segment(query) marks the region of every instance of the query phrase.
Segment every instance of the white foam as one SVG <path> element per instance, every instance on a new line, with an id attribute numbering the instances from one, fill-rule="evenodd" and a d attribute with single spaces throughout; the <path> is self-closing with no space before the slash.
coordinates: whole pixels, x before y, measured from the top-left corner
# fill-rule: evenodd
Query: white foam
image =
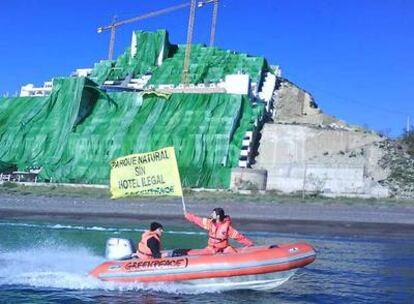
<path id="1" fill-rule="evenodd" d="M 237 277 L 161 283 L 124 283 L 104 282 L 87 275 L 89 271 L 104 261 L 103 257 L 98 256 L 83 247 L 70 247 L 57 244 L 44 244 L 37 247 L 14 251 L 0 252 L 0 286 L 11 285 L 20 285 L 38 288 L 51 288 L 81 290 L 113 290 L 120 291 L 143 290 L 152 290 L 178 294 L 197 294 L 209 292 L 218 292 L 226 290 L 243 289 L 269 290 L 278 286 L 290 278 L 293 272 L 287 272 L 255 276 Z"/>

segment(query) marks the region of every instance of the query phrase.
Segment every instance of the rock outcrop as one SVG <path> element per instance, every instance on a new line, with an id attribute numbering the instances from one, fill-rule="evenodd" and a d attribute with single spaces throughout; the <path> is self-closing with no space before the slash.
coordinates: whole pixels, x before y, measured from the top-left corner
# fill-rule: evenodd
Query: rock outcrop
<path id="1" fill-rule="evenodd" d="M 414 160 L 395 142 L 382 136 L 371 130 L 349 124 L 332 116 L 323 113 L 311 95 L 307 92 L 285 79 L 279 79 L 278 86 L 273 96 L 273 108 L 271 120 L 264 124 L 258 149 L 258 154 L 252 169 L 267 169 L 267 190 L 275 190 L 283 192 L 316 192 L 323 195 L 338 196 L 383 197 L 414 198 Z"/>

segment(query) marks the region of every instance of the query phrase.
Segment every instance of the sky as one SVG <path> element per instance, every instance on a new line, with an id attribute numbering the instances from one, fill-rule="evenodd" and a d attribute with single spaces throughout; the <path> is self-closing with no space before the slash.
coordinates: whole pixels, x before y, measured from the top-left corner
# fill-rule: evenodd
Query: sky
<path id="1" fill-rule="evenodd" d="M 414 124 L 414 0 L 291 0 L 287 1 L 269 0 L 220 0 L 215 46 L 266 58 L 270 64 L 280 65 L 282 76 L 309 92 L 323 111 L 349 123 L 367 127 L 392 137 L 400 136 L 410 120 L 410 127 Z M 96 28 L 109 24 L 114 16 L 122 20 L 186 2 L 185 0 L 81 0 L 2 0 L 0 7 L 0 57 L 2 61 L 2 71 L 0 75 L 0 95 L 20 93 L 20 86 L 30 83 L 41 86 L 43 82 L 57 76 L 67 76 L 77 68 L 93 67 L 94 63 L 108 56 L 109 32 L 98 34 Z M 147 30 L 168 29 L 172 44 L 185 44 L 189 9 L 178 11 L 120 27 L 116 32 L 115 57 L 122 53 L 130 43 L 132 30 Z M 193 43 L 209 44 L 212 5 L 197 10 Z"/>

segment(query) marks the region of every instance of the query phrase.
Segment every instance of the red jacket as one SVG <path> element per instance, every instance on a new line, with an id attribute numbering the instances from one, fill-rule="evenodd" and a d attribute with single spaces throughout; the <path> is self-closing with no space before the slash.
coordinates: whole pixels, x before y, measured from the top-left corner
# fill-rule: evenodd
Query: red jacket
<path id="1" fill-rule="evenodd" d="M 153 258 L 152 250 L 148 247 L 148 243 L 147 243 L 150 238 L 155 238 L 160 244 L 160 248 L 161 246 L 160 238 L 159 234 L 154 231 L 145 231 L 142 235 L 141 240 L 138 244 L 137 254 L 139 258 L 144 259 L 149 259 Z"/>
<path id="2" fill-rule="evenodd" d="M 246 246 L 252 246 L 253 242 L 235 229 L 231 225 L 231 220 L 229 216 L 227 216 L 220 222 L 214 221 L 210 219 L 206 218 L 202 218 L 195 215 L 191 213 L 186 213 L 185 217 L 189 221 L 195 224 L 208 231 L 208 247 L 221 250 L 229 246 L 229 237 Z"/>

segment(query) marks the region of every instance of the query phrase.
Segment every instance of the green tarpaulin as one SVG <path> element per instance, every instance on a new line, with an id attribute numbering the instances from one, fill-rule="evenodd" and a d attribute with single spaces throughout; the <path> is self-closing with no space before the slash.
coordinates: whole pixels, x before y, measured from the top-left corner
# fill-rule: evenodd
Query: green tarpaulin
<path id="1" fill-rule="evenodd" d="M 91 183 L 104 184 L 109 182 L 109 161 L 117 157 L 133 153 L 146 152 L 169 146 L 175 146 L 183 186 L 198 187 L 225 188 L 229 186 L 231 168 L 237 166 L 242 139 L 246 131 L 252 129 L 254 121 L 260 113 L 263 107 L 253 108 L 247 96 L 223 94 L 173 94 L 167 98 L 151 94 L 123 92 L 108 94 L 99 90 L 95 84 L 85 78 L 59 78 L 54 81 L 52 94 L 47 97 L 19 97 L 0 100 L 0 162 L 9 165 L 15 164 L 22 171 L 32 167 L 42 167 L 40 179 L 61 182 Z"/>
<path id="2" fill-rule="evenodd" d="M 114 61 L 105 60 L 96 64 L 92 72 L 91 79 L 101 84 L 106 80 L 117 81 L 125 79 L 129 75 L 134 78 L 138 78 L 143 75 L 149 73 L 153 75 L 147 85 L 171 84 L 178 85 L 181 81 L 185 49 L 184 45 L 175 46 L 170 44 L 168 37 L 168 33 L 164 30 L 160 30 L 155 32 L 149 32 L 137 31 L 133 32 L 134 37 L 133 44 L 137 50 L 134 56 L 131 56 L 131 49 L 129 48 Z M 249 74 L 252 80 L 260 86 L 263 73 L 269 69 L 266 60 L 262 57 L 255 57 L 244 54 L 218 48 L 214 47 L 206 47 L 202 45 L 193 45 L 191 51 L 189 74 L 190 83 L 196 84 L 201 83 L 216 83 L 224 79 L 226 75 L 240 73 Z M 159 58 L 164 60 L 161 66 L 158 65 Z"/>
<path id="3" fill-rule="evenodd" d="M 170 45 L 167 31 L 162 30 L 151 33 L 138 31 L 133 33 L 132 53 L 129 48 L 115 61 L 106 60 L 96 64 L 89 78 L 54 78 L 52 95 L 41 97 L 0 97 L 0 173 L 15 167 L 22 172 L 32 168 L 41 168 L 39 179 L 64 182 L 106 184 L 109 180 L 109 161 L 118 157 L 133 153 L 147 152 L 169 146 L 175 146 L 183 186 L 194 187 L 228 188 L 231 168 L 237 167 L 243 138 L 246 131 L 254 129 L 254 123 L 264 112 L 263 104 L 254 106 L 248 96 L 218 93 L 212 94 L 173 94 L 165 96 L 135 92 L 106 93 L 98 88 L 107 80 L 123 80 L 127 77 L 139 77 L 145 74 L 152 75 L 148 84 L 176 84 L 180 83 L 185 47 Z M 254 82 L 260 84 L 262 75 L 268 68 L 264 58 L 245 55 L 219 49 L 194 45 L 191 54 L 190 77 L 192 83 L 218 82 L 228 74 L 248 73 Z"/>

